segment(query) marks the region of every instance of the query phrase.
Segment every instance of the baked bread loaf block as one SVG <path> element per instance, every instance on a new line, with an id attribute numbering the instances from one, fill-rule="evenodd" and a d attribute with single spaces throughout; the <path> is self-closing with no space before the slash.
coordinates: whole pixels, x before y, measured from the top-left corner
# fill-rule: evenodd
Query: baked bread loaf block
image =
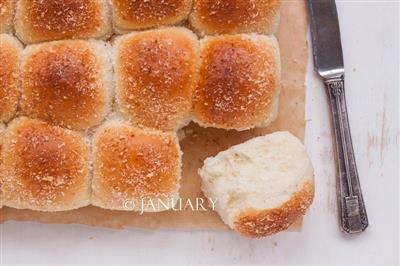
<path id="1" fill-rule="evenodd" d="M 153 28 L 165 25 L 173 25 L 178 24 L 187 19 L 192 7 L 192 0 L 133 0 L 111 0 L 113 13 L 113 22 L 114 28 L 117 33 L 125 33 L 134 30 L 139 30 Z"/>
<path id="2" fill-rule="evenodd" d="M 53 126 L 38 120 L 21 117 L 14 120 L 9 124 L 4 140 L 2 158 L 2 169 L 0 177 L 3 188 L 3 202 L 4 206 L 20 209 L 27 209 L 52 212 L 75 209 L 90 204 L 90 179 L 89 162 L 90 150 L 87 142 L 83 136 L 68 130 Z"/>
<path id="3" fill-rule="evenodd" d="M 106 39 L 112 34 L 111 15 L 109 4 L 107 0 L 19 0 L 17 4 L 15 20 L 15 28 L 18 38 L 27 44 L 53 40 L 68 39 L 97 38 L 100 39 Z"/>
<path id="4" fill-rule="evenodd" d="M 190 23 L 201 35 L 228 34 L 249 33 L 251 32 L 263 34 L 272 34 L 276 32 L 279 25 L 281 0 L 201 0 L 194 0 L 194 4 L 193 11 L 190 16 Z"/>
<path id="5" fill-rule="evenodd" d="M 22 45 L 16 38 L 11 35 L 5 34 L 0 34 L 0 122 L 6 122 L 10 120 L 15 114 L 20 96 L 19 73 L 20 62 L 22 50 L 23 49 Z"/>
<path id="6" fill-rule="evenodd" d="M 277 116 L 280 87 L 280 59 L 278 43 L 274 37 L 259 35 L 224 35 L 217 37 L 207 37 L 202 40 L 200 45 L 201 63 L 199 73 L 199 80 L 194 99 L 194 119 L 200 126 L 227 129 L 244 130 L 256 127 L 264 127 L 270 124 Z"/>
<path id="7" fill-rule="evenodd" d="M 173 207 L 178 197 L 179 183 L 181 175 L 181 152 L 176 134 L 170 133 L 165 133 L 148 129 L 137 129 L 117 120 L 112 120 L 101 127 L 94 136 L 93 152 L 94 164 L 94 170 L 92 186 L 92 204 L 104 208 L 117 210 L 155 212 L 162 211 Z"/>
<path id="8" fill-rule="evenodd" d="M 12 33 L 14 28 L 14 24 L 13 21 L 15 13 L 16 0 L 0 0 L 0 33 Z"/>
<path id="9" fill-rule="evenodd" d="M 314 195 L 313 168 L 304 146 L 297 138 L 287 132 L 277 132 L 272 134 L 255 138 L 220 153 L 214 157 L 206 159 L 203 168 L 199 170 L 202 181 L 202 190 L 207 197 L 217 200 L 216 210 L 227 225 L 244 236 L 255 238 L 267 236 L 286 229 L 303 215 L 312 202 Z"/>
<path id="10" fill-rule="evenodd" d="M 114 46 L 115 54 L 116 96 L 121 115 L 136 126 L 153 128 L 167 131 L 176 130 L 186 125 L 190 120 L 190 114 L 192 106 L 192 98 L 197 80 L 198 52 L 198 43 L 196 35 L 184 28 L 173 27 L 137 33 L 133 33 L 117 38 Z"/>
<path id="11" fill-rule="evenodd" d="M 113 86 L 112 81 L 112 68 L 108 46 L 102 41 L 64 40 L 32 45 L 26 48 L 23 56 L 21 82 L 22 87 L 21 110 L 27 116 L 40 119 L 55 125 L 75 130 L 85 130 L 101 123 L 111 108 Z"/>

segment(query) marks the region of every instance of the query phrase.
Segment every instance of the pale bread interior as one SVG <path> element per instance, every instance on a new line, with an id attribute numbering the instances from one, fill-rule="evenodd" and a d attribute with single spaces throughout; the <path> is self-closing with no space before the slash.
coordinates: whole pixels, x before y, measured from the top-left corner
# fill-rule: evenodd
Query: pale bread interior
<path id="1" fill-rule="evenodd" d="M 298 139 L 288 132 L 276 132 L 269 135 L 258 137 L 233 147 L 205 160 L 204 166 L 199 171 L 202 181 L 202 190 L 207 197 L 217 200 L 216 210 L 226 224 L 233 228 L 235 221 L 240 213 L 249 209 L 260 211 L 277 208 L 288 202 L 299 189 L 304 182 L 313 180 L 312 167 L 310 160 L 302 143 Z"/>

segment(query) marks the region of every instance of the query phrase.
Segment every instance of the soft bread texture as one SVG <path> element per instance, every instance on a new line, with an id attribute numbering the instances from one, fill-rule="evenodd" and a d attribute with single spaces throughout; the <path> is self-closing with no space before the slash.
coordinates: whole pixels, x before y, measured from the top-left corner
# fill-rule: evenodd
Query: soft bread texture
<path id="1" fill-rule="evenodd" d="M 244 130 L 256 127 L 264 127 L 270 124 L 277 116 L 281 73 L 279 47 L 275 37 L 243 34 L 239 35 L 224 35 L 217 37 L 207 37 L 201 41 L 200 49 L 201 61 L 198 84 L 194 98 L 194 120 L 202 126 L 227 129 Z"/>
<path id="2" fill-rule="evenodd" d="M 14 116 L 17 109 L 18 103 L 20 96 L 19 72 L 22 49 L 23 48 L 21 43 L 14 37 L 10 35 L 6 34 L 0 34 L 0 122 L 7 122 Z"/>
<path id="3" fill-rule="evenodd" d="M 113 13 L 113 23 L 116 33 L 125 33 L 129 31 L 153 28 L 165 25 L 174 25 L 181 22 L 187 18 L 191 10 L 192 4 L 192 0 L 165 0 L 161 1 L 157 0 L 111 0 Z"/>
<path id="4" fill-rule="evenodd" d="M 202 181 L 202 190 L 207 197 L 217 200 L 216 210 L 228 226 L 243 235 L 248 237 L 257 238 L 267 236 L 286 229 L 305 213 L 312 202 L 314 195 L 313 168 L 304 146 L 296 137 L 287 132 L 277 132 L 272 134 L 255 138 L 244 143 L 240 144 L 220 153 L 216 156 L 206 159 L 203 166 L 199 171 Z"/>
<path id="5" fill-rule="evenodd" d="M 109 55 L 110 49 L 103 41 L 63 40 L 27 46 L 23 56 L 21 81 L 22 85 L 21 110 L 27 116 L 43 120 L 51 124 L 75 130 L 84 130 L 100 124 L 111 109 L 113 85 L 112 78 L 112 65 Z"/>
<path id="6" fill-rule="evenodd" d="M 15 13 L 15 10 L 16 0 L 0 0 L 0 33 L 12 33 L 13 31 L 14 26 L 13 21 Z"/>
<path id="7" fill-rule="evenodd" d="M 116 95 L 118 105 L 122 116 L 136 126 L 153 128 L 166 131 L 177 130 L 187 124 L 190 120 L 190 114 L 192 106 L 192 99 L 197 80 L 198 53 L 198 43 L 196 35 L 184 28 L 173 27 L 125 35 L 117 39 L 114 46 L 115 53 Z"/>
<path id="8" fill-rule="evenodd" d="M 20 209 L 28 209 L 42 211 L 61 211 L 75 209 L 90 204 L 90 177 L 89 164 L 90 150 L 87 142 L 81 135 L 59 127 L 51 126 L 41 121 L 22 117 L 14 120 L 9 124 L 3 144 L 1 180 L 3 188 L 3 202 L 4 206 Z"/>
<path id="9" fill-rule="evenodd" d="M 182 154 L 176 135 L 172 133 L 165 133 L 148 129 L 137 129 L 117 120 L 112 120 L 101 127 L 95 135 L 93 148 L 94 158 L 94 170 L 92 186 L 92 204 L 103 208 L 119 210 L 156 212 L 165 210 L 174 206 L 178 198 L 179 184 L 181 176 L 181 158 Z M 154 207 L 145 204 L 142 208 L 142 202 L 148 203 L 150 201 L 154 203 Z M 159 200 L 167 205 L 158 204 Z"/>
<path id="10" fill-rule="evenodd" d="M 201 35 L 228 34 L 249 33 L 251 32 L 263 34 L 272 34 L 276 32 L 279 24 L 281 0 L 194 0 L 193 11 L 190 16 L 190 23 Z"/>
<path id="11" fill-rule="evenodd" d="M 91 38 L 107 39 L 112 34 L 111 16 L 110 7 L 107 0 L 19 0 L 17 5 L 15 21 L 16 34 L 25 44 L 54 40 L 66 39 Z"/>

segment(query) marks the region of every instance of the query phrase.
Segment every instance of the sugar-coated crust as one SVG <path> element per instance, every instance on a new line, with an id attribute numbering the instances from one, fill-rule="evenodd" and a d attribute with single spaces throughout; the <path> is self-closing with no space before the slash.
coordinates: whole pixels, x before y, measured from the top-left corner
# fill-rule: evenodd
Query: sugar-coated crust
<path id="1" fill-rule="evenodd" d="M 32 43 L 53 40 L 84 38 L 98 38 L 105 39 L 109 37 L 112 31 L 110 6 L 107 0 L 19 0 L 17 5 L 15 22 L 16 32 L 17 36 L 25 43 Z"/>
<path id="2" fill-rule="evenodd" d="M 155 0 L 138 0 L 134 1 L 128 0 L 111 0 L 113 12 L 114 26 L 117 32 L 122 33 L 131 30 L 136 30 L 152 28 L 167 25 L 174 25 L 179 23 L 187 18 L 191 10 L 192 4 L 192 0 L 165 0 L 161 1 Z"/>
<path id="3" fill-rule="evenodd" d="M 22 209 L 29 209 L 41 211 L 60 211 L 73 209 L 88 205 L 90 201 L 90 184 L 89 157 L 90 153 L 88 144 L 84 138 L 76 133 L 57 127 L 51 126 L 41 121 L 22 117 L 12 121 L 7 130 L 3 148 L 2 158 L 3 168 L 0 176 L 3 188 L 3 202 L 4 206 Z"/>
<path id="4" fill-rule="evenodd" d="M 111 121 L 102 126 L 95 134 L 93 146 L 94 170 L 92 186 L 92 204 L 103 208 L 130 211 L 142 211 L 141 202 L 151 200 L 156 204 L 158 199 L 166 202 L 171 201 L 175 202 L 178 194 L 181 171 L 181 152 L 176 135 L 148 129 L 138 129 L 118 121 Z M 166 208 L 158 209 L 144 208 L 144 211 L 162 211 Z"/>
<path id="5" fill-rule="evenodd" d="M 236 218 L 234 224 L 234 230 L 247 237 L 255 238 L 259 238 L 271 235 L 287 229 L 303 215 L 311 204 L 314 197 L 314 182 L 313 182 L 312 176 L 308 178 L 300 185 L 298 190 L 289 200 L 279 207 L 267 210 L 256 210 L 250 209 L 242 211 Z"/>
<path id="6" fill-rule="evenodd" d="M 279 48 L 275 37 L 251 34 L 243 34 L 239 35 L 224 35 L 217 37 L 207 37 L 201 41 L 201 63 L 199 73 L 199 80 L 194 99 L 194 120 L 202 126 L 229 129 L 243 130 L 255 127 L 267 126 L 276 116 L 276 108 L 280 90 L 280 63 Z"/>
<path id="7" fill-rule="evenodd" d="M 0 33 L 12 33 L 13 31 L 13 21 L 15 13 L 15 10 L 16 0 L 0 0 Z"/>
<path id="8" fill-rule="evenodd" d="M 279 12 L 281 4 L 281 0 L 259 0 L 255 1 L 243 0 L 195 0 L 194 2 L 193 11 L 190 16 L 190 23 L 202 35 L 206 34 L 210 35 L 219 34 L 227 34 L 248 33 L 252 32 L 257 33 L 270 34 L 276 32 L 279 22 Z"/>
<path id="9" fill-rule="evenodd" d="M 172 27 L 125 35 L 117 39 L 115 45 L 115 56 L 116 90 L 117 102 L 122 115 L 136 125 L 168 131 L 177 130 L 189 122 L 192 105 L 192 98 L 197 80 L 197 71 L 199 51 L 197 37 L 192 32 L 184 28 Z"/>
<path id="10" fill-rule="evenodd" d="M 0 34 L 0 122 L 6 122 L 10 120 L 15 114 L 20 96 L 19 75 L 19 71 L 21 55 L 23 47 L 21 43 L 14 37 L 10 35 L 6 34 Z"/>
<path id="11" fill-rule="evenodd" d="M 112 94 L 111 63 L 109 56 L 109 49 L 104 42 L 98 41 L 64 40 L 28 46 L 24 52 L 21 77 L 22 87 L 21 109 L 24 114 L 33 118 L 39 118 L 52 124 L 75 130 L 84 130 L 99 124 L 110 110 Z"/>

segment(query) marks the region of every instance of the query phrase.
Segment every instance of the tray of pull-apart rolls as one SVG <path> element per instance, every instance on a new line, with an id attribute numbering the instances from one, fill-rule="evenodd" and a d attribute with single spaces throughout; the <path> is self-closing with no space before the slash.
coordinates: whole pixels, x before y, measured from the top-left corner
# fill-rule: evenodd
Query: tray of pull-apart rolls
<path id="1" fill-rule="evenodd" d="M 181 0 L 0 0 L 0 177 L 1 221 L 16 220 L 49 223 L 74 223 L 117 228 L 232 229 L 247 237 L 262 237 L 290 228 L 298 229 L 302 218 L 314 197 L 313 167 L 302 143 L 304 135 L 304 80 L 307 55 L 305 10 L 303 1 L 254 0 Z"/>

